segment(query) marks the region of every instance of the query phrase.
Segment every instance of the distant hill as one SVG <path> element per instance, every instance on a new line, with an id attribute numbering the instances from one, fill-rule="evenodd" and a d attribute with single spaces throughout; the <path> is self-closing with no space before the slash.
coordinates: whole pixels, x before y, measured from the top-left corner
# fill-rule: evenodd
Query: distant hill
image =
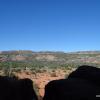
<path id="1" fill-rule="evenodd" d="M 0 62 L 26 62 L 35 63 L 37 66 L 37 64 L 41 64 L 41 65 L 45 66 L 49 64 L 50 65 L 54 65 L 59 66 L 57 65 L 61 66 L 59 65 L 74 64 L 72 63 L 77 64 L 83 63 L 82 64 L 86 63 L 89 64 L 89 63 L 96 64 L 100 64 L 100 51 L 86 51 L 70 52 L 66 53 L 64 52 L 60 52 L 46 51 L 36 52 L 28 50 L 21 50 L 17 51 L 1 51 L 0 54 Z"/>

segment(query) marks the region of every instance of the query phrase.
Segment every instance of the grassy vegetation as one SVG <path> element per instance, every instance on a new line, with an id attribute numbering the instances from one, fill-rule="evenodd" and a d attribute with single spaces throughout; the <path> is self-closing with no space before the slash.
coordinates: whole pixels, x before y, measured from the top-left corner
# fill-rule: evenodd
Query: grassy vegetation
<path id="1" fill-rule="evenodd" d="M 23 51 L 19 50 L 21 51 L 3 51 L 0 55 L 0 70 L 2 70 L 7 74 L 8 74 L 14 71 L 28 70 L 29 69 L 34 72 L 34 71 L 37 72 L 45 71 L 51 69 L 55 69 L 59 68 L 67 70 L 66 69 L 76 68 L 81 65 L 88 64 L 86 65 L 91 65 L 99 67 L 100 65 L 100 52 L 90 52 L 92 51 L 88 52 L 80 52 L 72 53 L 56 52 L 35 52 L 27 50 L 28 51 Z"/>

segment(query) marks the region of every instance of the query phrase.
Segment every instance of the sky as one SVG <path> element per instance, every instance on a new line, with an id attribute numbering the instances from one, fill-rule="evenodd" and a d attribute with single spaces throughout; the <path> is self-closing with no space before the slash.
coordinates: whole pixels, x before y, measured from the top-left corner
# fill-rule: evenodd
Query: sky
<path id="1" fill-rule="evenodd" d="M 0 51 L 5 50 L 23 50 L 44 51 L 61 51 L 68 52 L 77 51 L 100 50 L 100 0 L 0 0 Z"/>

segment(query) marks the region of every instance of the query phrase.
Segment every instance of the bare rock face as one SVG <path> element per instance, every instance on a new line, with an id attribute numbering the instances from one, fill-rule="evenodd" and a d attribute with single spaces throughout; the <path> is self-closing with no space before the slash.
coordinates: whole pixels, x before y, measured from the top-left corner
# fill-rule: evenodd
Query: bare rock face
<path id="1" fill-rule="evenodd" d="M 44 61 L 42 60 L 51 61 L 56 61 L 57 57 L 56 57 L 53 55 L 46 54 L 48 55 L 44 54 L 46 55 L 38 55 L 36 56 L 36 60 L 40 60 Z"/>

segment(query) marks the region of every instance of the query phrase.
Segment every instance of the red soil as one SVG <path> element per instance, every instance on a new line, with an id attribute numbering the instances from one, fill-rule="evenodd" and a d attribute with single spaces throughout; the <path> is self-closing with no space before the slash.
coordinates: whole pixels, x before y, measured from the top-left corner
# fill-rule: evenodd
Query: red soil
<path id="1" fill-rule="evenodd" d="M 69 74 L 71 71 L 71 70 L 64 71 L 64 70 L 59 69 L 57 70 L 56 70 L 52 72 L 45 72 L 32 74 L 32 72 L 30 71 L 23 71 L 19 73 L 16 73 L 16 77 L 17 76 L 20 78 L 30 78 L 32 81 L 33 79 L 33 81 L 36 85 L 38 89 L 39 95 L 43 97 L 44 93 L 44 89 L 46 84 L 52 80 L 55 80 L 65 78 L 65 75 Z"/>

